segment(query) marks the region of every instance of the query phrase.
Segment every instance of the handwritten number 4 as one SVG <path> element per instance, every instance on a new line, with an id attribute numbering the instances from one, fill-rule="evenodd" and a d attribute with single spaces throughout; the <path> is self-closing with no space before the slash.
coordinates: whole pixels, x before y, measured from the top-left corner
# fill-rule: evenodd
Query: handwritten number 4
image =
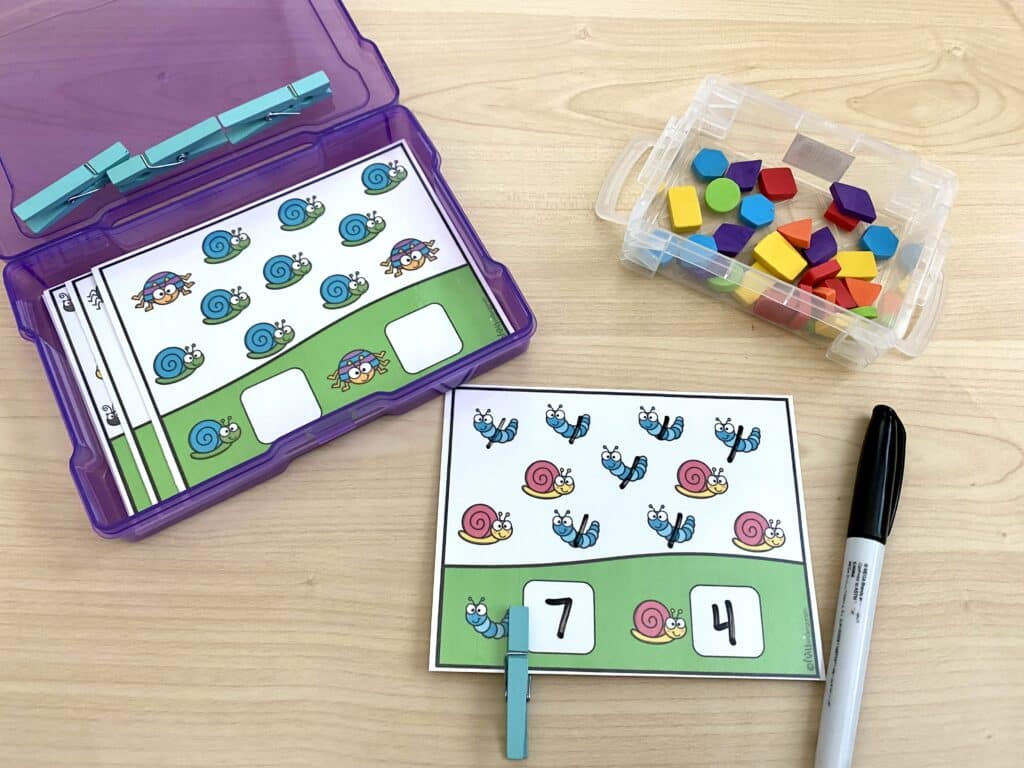
<path id="1" fill-rule="evenodd" d="M 573 600 L 568 596 L 563 598 L 547 598 L 544 602 L 548 605 L 555 606 L 562 605 L 562 613 L 556 634 L 559 640 L 564 638 L 567 622 L 572 608 Z"/>
<path id="2" fill-rule="evenodd" d="M 727 619 L 723 624 L 720 620 L 720 615 L 718 603 L 712 603 L 713 624 L 713 628 L 718 631 L 728 630 L 728 637 L 731 647 L 737 644 L 735 633 L 733 608 L 730 600 L 725 600 L 724 602 Z"/>

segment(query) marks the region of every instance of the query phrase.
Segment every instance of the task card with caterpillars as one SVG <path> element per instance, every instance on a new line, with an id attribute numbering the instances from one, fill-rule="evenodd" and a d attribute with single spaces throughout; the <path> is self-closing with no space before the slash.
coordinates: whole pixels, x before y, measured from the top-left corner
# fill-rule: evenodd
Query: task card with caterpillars
<path id="1" fill-rule="evenodd" d="M 467 386 L 450 392 L 445 399 L 430 663 L 431 670 L 502 671 L 510 605 L 526 605 L 530 611 L 530 667 L 532 672 L 822 679 L 823 669 L 792 401 L 790 397 Z"/>

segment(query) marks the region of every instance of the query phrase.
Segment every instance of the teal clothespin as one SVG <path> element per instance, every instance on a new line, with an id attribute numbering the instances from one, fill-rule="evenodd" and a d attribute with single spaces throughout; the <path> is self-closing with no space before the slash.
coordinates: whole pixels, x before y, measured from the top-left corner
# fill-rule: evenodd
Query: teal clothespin
<path id="1" fill-rule="evenodd" d="M 211 117 L 167 139 L 147 150 L 143 154 L 133 157 L 111 169 L 108 176 L 121 192 L 127 192 L 140 186 L 155 177 L 183 164 L 193 158 L 227 143 L 227 138 L 221 129 L 221 125 L 215 117 Z"/>
<path id="2" fill-rule="evenodd" d="M 529 640 L 529 609 L 524 606 L 514 606 L 509 608 L 508 631 L 508 647 L 505 660 L 507 713 L 506 724 L 506 752 L 508 760 L 526 759 L 528 743 L 527 703 L 530 699 L 531 689 L 528 660 Z"/>
<path id="3" fill-rule="evenodd" d="M 218 117 L 232 143 L 236 144 L 269 127 L 276 119 L 298 114 L 331 95 L 329 79 L 323 71 L 320 71 L 222 113 Z"/>
<path id="4" fill-rule="evenodd" d="M 117 142 L 71 172 L 43 189 L 14 208 L 14 212 L 28 227 L 32 232 L 37 234 L 68 214 L 109 183 L 107 172 L 129 156 L 129 151 L 122 143 Z"/>

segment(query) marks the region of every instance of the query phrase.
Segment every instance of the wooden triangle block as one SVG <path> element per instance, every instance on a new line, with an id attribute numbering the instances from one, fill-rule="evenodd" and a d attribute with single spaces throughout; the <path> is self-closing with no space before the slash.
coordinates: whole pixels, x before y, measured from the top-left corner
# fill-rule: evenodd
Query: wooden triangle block
<path id="1" fill-rule="evenodd" d="M 808 218 L 794 221 L 779 227 L 777 231 L 793 245 L 800 248 L 809 248 L 812 231 L 812 220 Z"/>
<path id="2" fill-rule="evenodd" d="M 858 307 L 868 307 L 873 305 L 878 296 L 881 291 L 881 285 L 863 280 L 854 278 L 846 278 L 844 281 L 847 289 Z"/>

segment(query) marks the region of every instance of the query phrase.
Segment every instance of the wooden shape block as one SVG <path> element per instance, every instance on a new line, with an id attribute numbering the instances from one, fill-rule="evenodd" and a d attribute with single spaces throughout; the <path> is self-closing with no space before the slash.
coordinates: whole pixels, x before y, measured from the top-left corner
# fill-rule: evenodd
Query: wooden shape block
<path id="1" fill-rule="evenodd" d="M 807 269 L 800 278 L 800 286 L 806 286 L 813 287 L 818 285 L 827 279 L 835 277 L 839 274 L 840 268 L 839 262 L 833 259 L 821 264 Z"/>
<path id="2" fill-rule="evenodd" d="M 792 221 L 777 228 L 777 231 L 788 241 L 794 246 L 800 248 L 807 248 L 811 245 L 812 231 L 812 220 L 809 218 Z M 825 231 L 831 234 L 826 228 Z"/>
<path id="3" fill-rule="evenodd" d="M 689 235 L 688 240 L 695 243 L 712 252 L 696 252 L 692 249 L 682 249 L 682 257 L 681 266 L 696 277 L 705 278 L 709 276 L 708 268 L 714 259 L 714 254 L 717 250 L 715 241 L 710 235 L 702 234 Z"/>
<path id="4" fill-rule="evenodd" d="M 881 291 L 881 285 L 864 280 L 853 278 L 846 278 L 844 282 L 850 294 L 858 307 L 868 307 L 874 304 Z"/>
<path id="5" fill-rule="evenodd" d="M 830 339 L 834 339 L 847 330 L 852 320 L 847 316 L 836 313 L 826 320 L 816 320 L 813 324 L 813 333 Z"/>
<path id="6" fill-rule="evenodd" d="M 896 291 L 889 290 L 881 295 L 877 305 L 881 315 L 890 316 L 896 315 L 902 305 L 903 298 L 902 294 Z"/>
<path id="7" fill-rule="evenodd" d="M 804 258 L 813 266 L 819 265 L 833 258 L 839 249 L 834 235 L 828 227 L 822 227 L 814 232 L 811 236 L 809 246 L 805 249 Z"/>
<path id="8" fill-rule="evenodd" d="M 760 191 L 770 200 L 776 202 L 793 198 L 797 193 L 797 186 L 790 167 L 780 167 L 778 168 L 770 168 L 761 170 L 758 180 Z"/>
<path id="9" fill-rule="evenodd" d="M 731 163 L 725 174 L 725 178 L 728 178 L 734 181 L 742 191 L 747 192 L 751 191 L 756 184 L 761 167 L 762 160 L 750 160 Z"/>
<path id="10" fill-rule="evenodd" d="M 832 278 L 824 281 L 823 285 L 835 292 L 835 301 L 838 305 L 847 309 L 851 309 L 855 307 L 856 303 L 846 287 L 842 279 Z"/>
<path id="11" fill-rule="evenodd" d="M 729 293 L 734 291 L 738 288 L 744 273 L 742 267 L 737 264 L 731 265 L 726 277 L 715 276 L 708 278 L 707 283 L 710 288 L 715 291 L 721 293 Z"/>
<path id="12" fill-rule="evenodd" d="M 734 257 L 741 252 L 754 232 L 751 228 L 738 224 L 724 223 L 719 225 L 714 234 L 714 239 L 718 251 L 727 256 Z"/>
<path id="13" fill-rule="evenodd" d="M 838 277 L 844 278 L 848 277 L 872 280 L 877 276 L 877 265 L 873 254 L 869 251 L 844 251 L 837 253 L 836 258 L 841 267 Z"/>
<path id="14" fill-rule="evenodd" d="M 773 232 L 760 240 L 754 248 L 754 260 L 764 266 L 767 271 L 786 281 L 791 282 L 796 279 L 807 265 L 804 259 L 783 236 L 777 232 Z"/>
<path id="15" fill-rule="evenodd" d="M 870 250 L 875 256 L 877 260 L 887 260 L 895 254 L 899 240 L 889 227 L 881 225 L 872 225 L 866 228 L 860 239 L 860 245 L 862 249 Z"/>
<path id="16" fill-rule="evenodd" d="M 813 287 L 812 293 L 832 303 L 836 303 L 836 293 L 834 289 L 823 285 L 822 286 Z"/>
<path id="17" fill-rule="evenodd" d="M 740 201 L 741 195 L 740 187 L 732 180 L 728 178 L 718 178 L 711 181 L 705 189 L 705 202 L 710 209 L 718 213 L 726 213 L 736 208 Z"/>
<path id="18" fill-rule="evenodd" d="M 673 230 L 680 233 L 692 232 L 700 228 L 702 221 L 701 210 L 695 187 L 691 186 L 669 187 L 667 194 L 668 206 Z"/>
<path id="19" fill-rule="evenodd" d="M 767 273 L 763 266 L 755 263 L 744 275 L 738 288 L 733 292 L 733 296 L 740 302 L 749 306 L 753 305 L 763 291 L 770 287 L 770 283 L 764 278 Z"/>
<path id="20" fill-rule="evenodd" d="M 729 165 L 726 156 L 719 149 L 703 148 L 695 156 L 691 164 L 693 172 L 703 181 L 708 181 L 723 176 Z"/>
<path id="21" fill-rule="evenodd" d="M 844 216 L 869 223 L 873 222 L 876 218 L 876 212 L 870 196 L 864 189 L 837 181 L 830 185 L 830 191 L 838 211 Z"/>
<path id="22" fill-rule="evenodd" d="M 827 220 L 831 221 L 845 231 L 851 231 L 856 227 L 859 222 L 856 218 L 847 216 L 840 212 L 834 201 L 825 212 L 824 216 Z"/>
<path id="23" fill-rule="evenodd" d="M 856 307 L 851 310 L 854 313 L 869 319 L 876 319 L 878 316 L 878 309 L 872 306 L 865 306 L 863 307 Z"/>
<path id="24" fill-rule="evenodd" d="M 794 310 L 784 304 L 786 294 L 776 289 L 769 289 L 758 297 L 751 308 L 754 314 L 779 325 L 787 326 L 794 316 Z"/>
<path id="25" fill-rule="evenodd" d="M 775 212 L 773 203 L 765 196 L 761 194 L 753 194 L 746 197 L 741 201 L 738 215 L 743 223 L 755 229 L 765 226 L 773 221 Z"/>

